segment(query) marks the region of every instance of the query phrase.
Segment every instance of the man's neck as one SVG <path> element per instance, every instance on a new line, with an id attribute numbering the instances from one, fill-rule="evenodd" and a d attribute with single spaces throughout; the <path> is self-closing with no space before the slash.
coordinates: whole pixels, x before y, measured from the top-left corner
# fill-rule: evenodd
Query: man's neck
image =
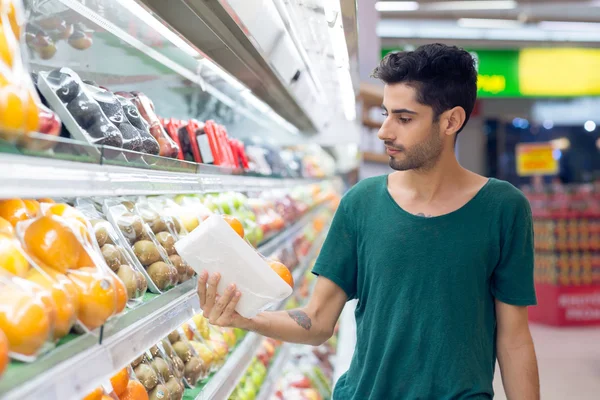
<path id="1" fill-rule="evenodd" d="M 462 182 L 469 173 L 458 162 L 453 152 L 448 151 L 443 153 L 435 164 L 425 169 L 394 172 L 390 180 L 390 185 L 399 185 L 409 196 L 415 200 L 426 202 L 430 202 L 436 197 L 454 189 Z"/>

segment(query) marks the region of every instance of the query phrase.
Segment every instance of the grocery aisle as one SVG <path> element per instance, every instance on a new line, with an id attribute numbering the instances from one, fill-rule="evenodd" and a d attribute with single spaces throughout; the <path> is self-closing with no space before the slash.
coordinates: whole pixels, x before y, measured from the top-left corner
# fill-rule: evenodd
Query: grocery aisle
<path id="1" fill-rule="evenodd" d="M 535 324 L 531 324 L 531 330 L 535 343 L 540 373 L 541 389 L 541 398 L 545 400 L 562 400 L 566 399 L 579 400 L 590 400 L 597 399 L 600 392 L 600 327 L 578 328 L 558 328 Z M 505 400 L 506 396 L 502 387 L 499 370 L 497 370 L 494 386 L 497 400 Z"/>

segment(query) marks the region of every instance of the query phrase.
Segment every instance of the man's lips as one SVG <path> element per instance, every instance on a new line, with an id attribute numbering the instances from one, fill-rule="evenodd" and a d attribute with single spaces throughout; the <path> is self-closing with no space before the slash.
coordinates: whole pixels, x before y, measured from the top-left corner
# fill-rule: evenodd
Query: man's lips
<path id="1" fill-rule="evenodd" d="M 394 155 L 400 153 L 401 151 L 397 149 L 389 148 L 391 147 L 386 147 L 386 151 L 389 156 Z"/>

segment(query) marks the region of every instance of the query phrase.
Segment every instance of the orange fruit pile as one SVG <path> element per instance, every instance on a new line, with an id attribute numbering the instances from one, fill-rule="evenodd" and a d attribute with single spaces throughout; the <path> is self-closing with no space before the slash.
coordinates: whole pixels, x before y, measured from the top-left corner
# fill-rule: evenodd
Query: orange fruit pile
<path id="1" fill-rule="evenodd" d="M 129 374 L 126 368 L 122 369 L 110 379 L 112 387 L 116 395 L 120 397 L 127 389 L 129 382 Z"/>
<path id="2" fill-rule="evenodd" d="M 113 279 L 105 276 L 100 272 L 93 268 L 82 268 L 78 270 L 69 271 L 67 276 L 75 285 L 79 290 L 79 304 L 78 317 L 79 321 L 89 329 L 93 330 L 101 326 L 110 317 L 117 311 L 117 295 Z"/>
<path id="3" fill-rule="evenodd" d="M 149 400 L 149 397 L 143 385 L 139 382 L 134 380 L 130 380 L 125 391 L 119 396 L 119 400 Z"/>
<path id="4" fill-rule="evenodd" d="M 223 218 L 241 238 L 245 238 L 245 233 L 244 228 L 242 224 L 237 218 L 227 215 L 222 215 Z"/>

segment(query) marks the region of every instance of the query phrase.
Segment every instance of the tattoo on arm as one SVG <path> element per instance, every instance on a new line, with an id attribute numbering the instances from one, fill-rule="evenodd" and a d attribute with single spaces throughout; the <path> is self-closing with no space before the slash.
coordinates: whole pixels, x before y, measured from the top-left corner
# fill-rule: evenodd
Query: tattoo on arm
<path id="1" fill-rule="evenodd" d="M 290 317 L 300 326 L 306 330 L 310 330 L 310 329 L 312 325 L 312 321 L 311 320 L 305 312 L 298 310 L 292 310 L 287 312 Z"/>

